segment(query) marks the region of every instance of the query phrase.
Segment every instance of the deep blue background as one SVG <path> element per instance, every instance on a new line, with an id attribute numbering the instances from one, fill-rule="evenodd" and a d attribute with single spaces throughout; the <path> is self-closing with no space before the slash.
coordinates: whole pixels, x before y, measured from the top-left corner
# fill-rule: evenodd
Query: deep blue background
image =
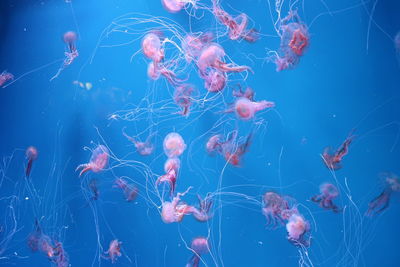
<path id="1" fill-rule="evenodd" d="M 256 90 L 256 98 L 276 101 L 276 110 L 257 116 L 265 122 L 257 131 L 249 153 L 245 155 L 242 168 L 227 167 L 223 174 L 224 161 L 220 158 L 210 158 L 203 149 L 208 131 L 220 115 L 214 112 L 224 110 L 222 99 L 217 109 L 204 113 L 198 120 L 195 112 L 187 119 L 171 115 L 172 120 L 166 121 L 156 117 L 133 122 L 107 120 L 109 115 L 131 103 L 137 104 L 149 92 L 157 92 L 154 101 L 169 99 L 172 89 L 162 80 L 151 82 L 146 75 L 147 61 L 140 53 L 130 62 L 131 55 L 140 49 L 140 40 L 124 46 L 98 49 L 92 64 L 88 64 L 102 31 L 115 17 L 131 12 L 136 12 L 172 18 L 188 31 L 189 16 L 184 12 L 168 14 L 158 0 L 73 1 L 73 6 L 63 1 L 4 1 L 0 2 L 0 70 L 6 69 L 17 77 L 63 57 L 64 46 L 60 36 L 69 29 L 79 33 L 77 45 L 80 55 L 55 81 L 49 82 L 59 66 L 59 62 L 29 74 L 8 87 L 0 89 L 1 108 L 0 117 L 0 156 L 5 157 L 15 152 L 9 164 L 1 167 L 8 175 L 1 187 L 1 196 L 17 195 L 20 199 L 14 205 L 17 215 L 19 229 L 3 254 L 7 259 L 0 260 L 2 266 L 46 266 L 50 264 L 43 254 L 32 254 L 26 246 L 26 237 L 32 229 L 34 217 L 42 217 L 44 231 L 62 241 L 73 266 L 91 266 L 96 254 L 97 243 L 93 210 L 97 210 L 101 243 L 105 251 L 110 240 L 117 238 L 122 241 L 125 257 L 118 259 L 117 266 L 184 266 L 191 254 L 183 245 L 198 235 L 207 235 L 209 229 L 217 235 L 211 237 L 214 258 L 218 258 L 218 222 L 221 217 L 221 249 L 224 266 L 297 266 L 299 253 L 286 239 L 285 229 L 267 230 L 260 206 L 249 200 L 223 196 L 213 222 L 208 225 L 186 218 L 181 224 L 165 225 L 142 187 L 142 193 L 135 203 L 126 203 L 111 183 L 116 176 L 125 175 L 145 186 L 145 178 L 132 168 L 121 168 L 99 174 L 90 174 L 83 179 L 98 178 L 102 195 L 91 210 L 84 196 L 74 167 L 90 159 L 90 152 L 82 149 L 102 143 L 101 135 L 117 157 L 143 161 L 157 174 L 161 174 L 165 157 L 162 151 L 162 140 L 167 133 L 175 130 L 181 133 L 189 147 L 182 158 L 182 171 L 179 178 L 178 191 L 183 191 L 191 184 L 194 188 L 184 201 L 195 202 L 195 193 L 205 194 L 217 190 L 218 179 L 223 179 L 222 186 L 243 185 L 223 190 L 244 193 L 259 201 L 268 188 L 291 196 L 303 205 L 300 210 L 311 223 L 313 240 L 308 254 L 316 266 L 399 266 L 398 243 L 400 232 L 398 225 L 400 205 L 398 196 L 394 195 L 389 209 L 382 215 L 372 219 L 364 217 L 368 202 L 383 189 L 384 184 L 378 174 L 383 171 L 399 172 L 400 147 L 398 143 L 399 131 L 400 70 L 393 39 L 400 27 L 400 4 L 395 1 L 378 1 L 367 40 L 369 14 L 374 4 L 357 1 L 325 1 L 332 13 L 328 15 L 322 1 L 305 1 L 300 13 L 308 25 L 318 16 L 310 28 L 310 46 L 295 69 L 277 73 L 273 64 L 265 61 L 265 48 L 276 49 L 279 45 L 279 38 L 267 36 L 274 34 L 266 1 L 246 1 L 226 0 L 221 3 L 230 12 L 244 11 L 253 19 L 255 27 L 266 35 L 256 44 L 239 43 L 220 38 L 227 53 L 239 64 L 249 64 L 254 70 L 245 83 Z M 327 146 L 338 147 L 354 127 L 358 136 L 343 162 L 344 168 L 336 173 L 342 192 L 337 204 L 348 207 L 342 215 L 323 210 L 307 200 L 318 191 L 318 184 L 336 181 L 322 163 L 319 153 Z M 132 136 L 152 125 L 157 134 L 155 155 L 148 158 L 141 158 L 121 133 L 123 126 Z M 39 199 L 22 200 L 29 194 L 23 177 L 24 151 L 31 144 L 39 149 L 39 159 L 35 162 L 31 178 Z M 212 132 L 226 132 L 239 128 L 242 136 L 255 128 L 254 122 L 236 123 L 233 115 L 225 115 L 227 122 Z M 195 23 L 196 30 L 213 30 L 216 22 L 207 14 L 200 23 Z M 93 83 L 93 89 L 87 90 L 72 85 L 73 80 Z M 118 44 L 127 38 L 124 34 L 110 37 L 107 44 Z M 220 259 L 215 261 L 208 255 L 203 258 L 209 266 L 221 265 Z M 199 94 L 204 96 L 203 84 L 194 78 Z M 345 178 L 354 204 L 345 195 Z M 101 266 L 111 266 L 110 261 L 102 260 Z M 10 224 L 9 217 L 5 216 L 4 223 Z M 3 210 L 8 201 L 1 201 Z M 143 24 L 142 30 L 153 26 Z"/>

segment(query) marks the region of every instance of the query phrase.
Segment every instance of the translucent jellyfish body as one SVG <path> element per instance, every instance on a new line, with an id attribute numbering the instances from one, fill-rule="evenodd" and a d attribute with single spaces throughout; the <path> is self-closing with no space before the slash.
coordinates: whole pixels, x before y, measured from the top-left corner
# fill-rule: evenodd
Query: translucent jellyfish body
<path id="1" fill-rule="evenodd" d="M 186 145 L 181 135 L 175 132 L 170 132 L 165 138 L 163 142 L 163 145 L 164 151 L 167 157 L 171 158 L 180 156 L 185 150 L 186 149 Z"/>
<path id="2" fill-rule="evenodd" d="M 275 106 L 275 102 L 265 101 L 265 100 L 257 102 L 253 101 L 251 101 L 247 98 L 243 97 L 240 97 L 235 101 L 234 110 L 237 117 L 243 120 L 247 120 L 252 119 L 257 111 L 260 111 L 269 108 L 271 108 Z"/>
<path id="3" fill-rule="evenodd" d="M 77 167 L 76 170 L 81 170 L 81 171 L 79 175 L 80 176 L 86 172 L 91 171 L 96 173 L 102 171 L 106 166 L 108 162 L 109 158 L 109 152 L 107 148 L 103 145 L 98 145 L 95 150 L 93 150 L 89 163 L 82 164 Z"/>
<path id="4" fill-rule="evenodd" d="M 164 50 L 163 50 L 159 36 L 154 33 L 147 33 L 149 34 L 145 35 L 142 41 L 142 48 L 144 55 L 155 62 L 159 62 L 163 60 L 164 58 Z"/>
<path id="5" fill-rule="evenodd" d="M 191 245 L 191 249 L 194 251 L 193 255 L 190 259 L 186 266 L 187 267 L 198 267 L 200 262 L 200 259 L 201 255 L 202 255 L 209 252 L 210 250 L 208 239 L 204 237 L 198 237 L 194 239 L 193 238 Z"/>
<path id="6" fill-rule="evenodd" d="M 286 229 L 288 234 L 288 240 L 297 246 L 305 246 L 305 247 L 309 246 L 309 241 L 310 240 L 306 239 L 306 234 L 310 231 L 310 227 L 309 223 L 305 220 L 303 216 L 295 213 L 290 216 L 286 225 Z"/>
<path id="7" fill-rule="evenodd" d="M 26 157 L 28 161 L 25 172 L 26 177 L 29 177 L 30 173 L 32 168 L 33 162 L 34 161 L 36 160 L 38 156 L 38 152 L 36 148 L 32 146 L 31 146 L 29 147 L 28 147 L 25 153 Z"/>
<path id="8" fill-rule="evenodd" d="M 333 201 L 339 194 L 339 192 L 337 188 L 333 184 L 327 183 L 325 183 L 320 185 L 320 194 L 313 197 L 310 199 L 314 202 L 319 203 L 320 207 L 325 208 L 323 209 L 331 210 L 335 212 L 339 212 L 339 208 L 333 203 Z"/>

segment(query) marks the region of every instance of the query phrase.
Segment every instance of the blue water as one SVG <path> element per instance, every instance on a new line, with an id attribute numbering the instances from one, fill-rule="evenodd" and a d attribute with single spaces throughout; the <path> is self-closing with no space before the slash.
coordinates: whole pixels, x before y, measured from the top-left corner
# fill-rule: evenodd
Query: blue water
<path id="1" fill-rule="evenodd" d="M 399 173 L 400 60 L 393 38 L 400 29 L 400 4 L 396 1 L 304 1 L 296 4 L 302 19 L 309 26 L 310 44 L 294 69 L 275 72 L 275 65 L 267 60 L 267 50 L 279 49 L 279 39 L 274 31 L 267 0 L 222 0 L 221 5 L 232 14 L 246 13 L 251 19 L 251 23 L 262 35 L 256 43 L 232 41 L 222 34 L 224 30 L 207 11 L 197 11 L 191 18 L 185 10 L 175 14 L 168 13 L 158 0 L 68 1 L 2 0 L 0 4 L 0 71 L 7 70 L 15 75 L 14 82 L 1 89 L 0 136 L 1 175 L 0 194 L 0 266 L 48 266 L 52 264 L 43 253 L 30 251 L 26 239 L 34 229 L 35 218 L 48 236 L 62 243 L 72 266 L 185 266 L 192 254 L 188 247 L 192 239 L 199 236 L 209 237 L 210 253 L 203 256 L 200 266 L 298 266 L 305 258 L 305 266 L 400 266 L 398 250 L 400 193 L 394 192 L 387 210 L 371 218 L 364 216 L 370 201 L 382 192 L 386 183 L 379 175 L 383 172 Z M 187 118 L 174 114 L 180 110 L 172 101 L 173 88 L 164 78 L 154 81 L 147 77 L 147 60 L 139 50 L 143 33 L 160 29 L 159 25 L 144 23 L 133 26 L 134 34 L 111 32 L 106 36 L 101 33 L 119 16 L 144 18 L 144 14 L 173 20 L 185 31 L 219 31 L 218 41 L 236 64 L 250 66 L 254 73 L 229 75 L 229 84 L 219 96 L 208 94 L 194 67 L 182 70 L 181 77 L 187 77 L 196 88 L 191 114 Z M 203 224 L 187 215 L 181 223 L 164 224 L 160 216 L 162 186 L 154 188 L 155 177 L 162 174 L 165 160 L 162 144 L 164 137 L 174 131 L 180 133 L 188 146 L 182 157 L 176 191 L 181 192 L 192 186 L 188 194 L 181 199 L 188 203 L 196 203 L 196 196 L 214 192 L 213 219 Z M 287 241 L 285 226 L 270 230 L 261 211 L 263 193 L 271 190 L 297 200 L 299 212 L 310 222 L 311 245 L 303 250 Z M 252 132 L 253 140 L 239 167 L 230 166 L 221 156 L 209 157 L 204 148 L 207 138 L 216 133 L 225 134 L 236 130 L 242 138 Z M 276 108 L 258 114 L 251 121 L 242 121 L 224 111 L 234 100 L 230 92 L 237 83 L 254 88 L 257 100 L 275 101 Z M 356 137 L 342 163 L 342 169 L 332 173 L 325 167 L 320 156 L 326 146 L 338 147 L 354 128 Z M 98 144 L 105 144 L 113 155 L 106 170 L 99 173 L 90 172 L 79 178 L 75 167 L 90 160 L 91 152 Z M 324 181 L 338 186 L 341 195 L 334 201 L 343 211 L 337 214 L 322 209 L 310 200 Z M 79 57 L 54 80 L 49 81 L 61 65 L 65 49 L 61 35 L 70 30 L 77 32 Z M 155 152 L 149 157 L 140 156 L 122 133 L 124 126 L 126 132 L 143 140 L 154 131 Z M 138 184 L 140 194 L 135 201 L 126 203 L 120 190 L 112 186 L 118 176 Z M 104 253 L 113 238 L 122 241 L 122 255 L 113 265 Z M 33 145 L 40 151 L 29 178 L 24 175 L 26 165 L 25 148 Z M 99 200 L 92 200 L 88 184 L 93 177 L 98 181 Z M 142 108 L 132 117 L 121 117 L 124 111 L 138 106 Z M 73 81 L 93 84 L 90 89 L 77 86 Z M 166 55 L 176 55 L 176 49 L 168 44 Z M 171 32 L 164 31 L 165 37 L 172 38 Z M 286 15 L 290 3 L 284 3 Z M 201 0 L 205 6 L 212 1 Z"/>

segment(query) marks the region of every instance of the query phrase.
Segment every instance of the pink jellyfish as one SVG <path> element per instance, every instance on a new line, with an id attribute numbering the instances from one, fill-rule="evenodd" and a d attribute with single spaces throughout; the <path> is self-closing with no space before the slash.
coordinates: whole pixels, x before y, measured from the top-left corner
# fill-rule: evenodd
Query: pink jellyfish
<path id="1" fill-rule="evenodd" d="M 275 63 L 277 67 L 276 70 L 279 71 L 294 67 L 299 62 L 300 58 L 304 53 L 309 44 L 309 35 L 308 30 L 305 24 L 301 22 L 300 18 L 296 11 L 290 11 L 288 15 L 280 21 L 280 34 L 281 38 L 280 51 L 280 55 L 276 55 Z"/>
<path id="2" fill-rule="evenodd" d="M 212 0 L 213 4 L 213 8 L 212 11 L 214 15 L 219 22 L 227 27 L 229 31 L 229 39 L 234 40 L 243 39 L 249 42 L 253 42 L 257 41 L 259 37 L 258 32 L 254 29 L 247 30 L 248 18 L 246 14 L 242 13 L 234 18 L 224 10 L 222 8 L 218 3 L 218 0 Z"/>
<path id="3" fill-rule="evenodd" d="M 329 147 L 325 148 L 323 154 L 322 154 L 325 165 L 331 170 L 337 170 L 341 168 L 341 162 L 344 156 L 348 154 L 349 147 L 351 143 L 355 137 L 351 132 L 350 134 L 342 144 L 337 150 L 334 154 L 330 153 L 331 148 Z"/>
<path id="4" fill-rule="evenodd" d="M 149 33 L 144 36 L 144 37 L 142 41 L 142 49 L 145 56 L 152 60 L 156 63 L 161 62 L 164 58 L 164 51 L 162 47 L 161 41 L 159 37 L 156 33 Z"/>
<path id="5" fill-rule="evenodd" d="M 366 214 L 368 216 L 373 216 L 378 214 L 382 212 L 388 208 L 391 196 L 393 192 L 400 192 L 400 179 L 394 174 L 388 173 L 387 175 L 385 172 L 384 176 L 386 176 L 385 182 L 386 184 L 384 189 L 380 195 L 375 198 L 370 202 L 368 206 L 369 206 Z"/>
<path id="6" fill-rule="evenodd" d="M 186 60 L 189 63 L 193 60 L 199 57 L 204 47 L 208 45 L 212 41 L 213 37 L 213 33 L 207 32 L 209 33 L 201 33 L 203 34 L 197 36 L 189 34 L 186 36 L 182 42 L 182 48 L 184 52 Z"/>
<path id="7" fill-rule="evenodd" d="M 183 116 L 187 116 L 189 115 L 190 107 L 192 103 L 192 99 L 191 96 L 194 90 L 193 86 L 188 84 L 184 84 L 175 88 L 173 98 L 175 102 L 182 110 L 179 114 Z"/>
<path id="8" fill-rule="evenodd" d="M 228 109 L 227 112 L 232 112 L 234 111 L 238 118 L 244 120 L 249 120 L 253 118 L 254 118 L 256 112 L 261 111 L 268 108 L 272 108 L 275 107 L 275 103 L 270 101 L 263 100 L 258 102 L 249 100 L 249 98 L 244 97 L 240 97 L 238 98 L 237 98 L 234 104 L 233 108 Z"/>
<path id="9" fill-rule="evenodd" d="M 233 165 L 237 167 L 240 166 L 241 158 L 248 150 L 251 143 L 252 134 L 250 134 L 246 137 L 244 142 L 240 143 L 238 143 L 237 136 L 237 132 L 234 132 L 228 140 L 224 142 L 221 146 L 222 150 L 222 154 L 226 161 Z"/>
<path id="10" fill-rule="evenodd" d="M 284 221 L 288 219 L 287 214 L 288 209 L 289 211 L 289 204 L 285 196 L 282 196 L 274 192 L 266 192 L 263 197 L 262 213 L 266 218 L 267 222 L 267 226 L 272 226 L 270 227 L 275 228 L 281 224 L 284 224 Z"/>
<path id="11" fill-rule="evenodd" d="M 131 184 L 128 183 L 125 179 L 119 178 L 115 180 L 115 185 L 112 187 L 116 187 L 121 189 L 125 197 L 126 201 L 130 202 L 136 199 L 137 196 L 139 191 L 137 187 L 135 185 Z"/>
<path id="12" fill-rule="evenodd" d="M 98 145 L 95 150 L 93 150 L 89 163 L 82 164 L 77 167 L 76 170 L 77 171 L 81 169 L 82 169 L 79 175 L 80 176 L 86 172 L 91 171 L 96 173 L 102 171 L 106 166 L 108 162 L 109 158 L 109 152 L 107 148 L 103 145 Z"/>
<path id="13" fill-rule="evenodd" d="M 308 247 L 309 245 L 309 239 L 306 239 L 306 234 L 310 231 L 310 227 L 309 223 L 305 220 L 303 216 L 297 213 L 295 213 L 290 216 L 286 225 L 286 229 L 288 234 L 288 240 L 294 244 L 294 245 L 304 247 Z"/>
<path id="14" fill-rule="evenodd" d="M 221 153 L 222 149 L 222 146 L 221 146 L 223 142 L 222 140 L 222 136 L 218 134 L 211 136 L 208 140 L 206 144 L 206 149 L 209 154 L 213 154 L 213 153 L 217 152 Z"/>
<path id="15" fill-rule="evenodd" d="M 184 151 L 186 149 L 186 145 L 181 135 L 175 132 L 171 132 L 164 138 L 163 145 L 164 151 L 167 157 L 171 158 L 180 156 Z"/>
<path id="16" fill-rule="evenodd" d="M 205 87 L 208 91 L 213 93 L 222 91 L 224 89 L 227 82 L 227 76 L 225 72 L 220 71 L 216 69 L 210 69 L 209 71 L 205 73 L 202 77 L 204 79 L 205 83 Z"/>
<path id="17" fill-rule="evenodd" d="M 155 133 L 151 134 L 147 137 L 145 142 L 141 142 L 130 136 L 125 133 L 124 128 L 122 131 L 122 133 L 129 141 L 133 143 L 138 153 L 143 156 L 147 156 L 151 154 L 154 150 L 154 146 L 150 141 L 154 134 Z"/>
<path id="18" fill-rule="evenodd" d="M 193 254 L 189 261 L 186 265 L 186 267 L 198 267 L 200 262 L 200 259 L 201 255 L 202 255 L 209 252 L 210 250 L 208 239 L 204 237 L 198 237 L 194 239 L 193 239 L 191 244 L 191 248 L 194 253 Z"/>
<path id="19" fill-rule="evenodd" d="M 29 177 L 32 167 L 33 161 L 35 161 L 36 160 L 38 156 L 38 152 L 36 148 L 32 146 L 31 146 L 29 147 L 28 147 L 25 153 L 26 157 L 28 161 L 27 166 L 25 172 L 26 177 Z"/>
<path id="20" fill-rule="evenodd" d="M 107 259 L 111 259 L 111 262 L 114 264 L 118 258 L 119 257 L 122 255 L 121 250 L 121 246 L 122 242 L 118 241 L 118 239 L 115 239 L 111 241 L 109 245 L 109 249 L 105 252 L 104 253 L 109 256 L 106 256 Z"/>
<path id="21" fill-rule="evenodd" d="M 180 197 L 184 196 L 190 189 L 190 187 L 183 193 L 177 193 L 177 195 L 173 198 L 171 202 L 167 201 L 166 201 L 162 203 L 162 207 L 161 216 L 164 223 L 168 223 L 181 222 L 184 216 L 190 214 L 191 214 L 192 208 L 192 207 L 181 201 Z"/>
<path id="22" fill-rule="evenodd" d="M 211 67 L 219 70 L 223 72 L 242 72 L 248 70 L 252 70 L 247 66 L 239 66 L 231 64 L 225 63 L 222 58 L 226 56 L 224 49 L 219 45 L 215 43 L 211 43 L 210 45 L 204 48 L 199 57 L 197 64 L 198 67 L 202 76 L 206 74 L 207 69 Z"/>
<path id="23" fill-rule="evenodd" d="M 0 75 L 0 86 L 2 86 L 9 81 L 14 79 L 14 75 L 6 71 L 3 71 Z"/>
<path id="24" fill-rule="evenodd" d="M 211 212 L 210 214 L 211 205 L 212 207 L 212 202 L 207 195 L 206 199 L 205 197 L 203 200 L 200 196 L 201 195 L 197 195 L 199 203 L 199 208 L 193 207 L 195 206 L 191 206 L 188 208 L 188 212 L 189 212 L 194 216 L 197 221 L 201 222 L 205 222 L 209 220 L 212 216 Z"/>
<path id="25" fill-rule="evenodd" d="M 170 188 L 170 192 L 171 196 L 174 194 L 175 190 L 178 173 L 180 166 L 180 160 L 177 158 L 170 158 L 165 162 L 164 166 L 164 170 L 166 173 L 158 178 L 156 181 L 156 186 L 160 185 L 162 183 L 168 183 Z"/>
<path id="26" fill-rule="evenodd" d="M 169 12 L 172 13 L 176 13 L 182 10 L 187 4 L 192 4 L 195 8 L 197 0 L 161 0 L 162 3 L 164 8 Z"/>
<path id="27" fill-rule="evenodd" d="M 333 199 L 335 199 L 339 194 L 339 192 L 337 188 L 333 184 L 327 183 L 325 183 L 320 185 L 319 190 L 320 188 L 320 194 L 312 197 L 311 200 L 316 203 L 319 203 L 320 207 L 325 208 L 323 209 L 331 210 L 336 213 L 340 211 L 338 207 L 333 203 Z"/>
<path id="28" fill-rule="evenodd" d="M 65 58 L 62 65 L 57 72 L 50 80 L 51 81 L 59 76 L 62 71 L 68 66 L 73 63 L 73 62 L 79 55 L 76 45 L 77 35 L 76 33 L 72 31 L 67 31 L 69 32 L 64 33 L 63 38 L 64 43 L 67 45 L 67 51 L 63 54 L 65 54 Z"/>

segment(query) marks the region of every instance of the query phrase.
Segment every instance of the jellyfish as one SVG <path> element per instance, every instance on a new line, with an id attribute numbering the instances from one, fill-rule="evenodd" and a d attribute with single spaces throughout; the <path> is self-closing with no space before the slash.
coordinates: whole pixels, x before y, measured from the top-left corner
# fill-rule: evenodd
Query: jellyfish
<path id="1" fill-rule="evenodd" d="M 145 142 L 141 142 L 130 136 L 125 133 L 124 128 L 122 131 L 122 133 L 129 141 L 133 143 L 138 153 L 143 156 L 147 156 L 151 154 L 154 150 L 154 146 L 150 141 L 154 134 L 155 133 L 151 134 L 147 137 Z"/>
<path id="2" fill-rule="evenodd" d="M 175 102 L 182 110 L 180 113 L 183 116 L 188 116 L 189 114 L 190 107 L 192 103 L 192 101 L 191 94 L 192 94 L 194 90 L 192 85 L 187 84 L 183 84 L 175 88 L 173 98 Z"/>
<path id="3" fill-rule="evenodd" d="M 189 261 L 186 265 L 186 267 L 198 267 L 200 262 L 200 259 L 201 255 L 202 255 L 209 252 L 210 250 L 208 239 L 204 237 L 198 237 L 194 239 L 193 239 L 191 244 L 191 248 L 194 253 L 193 254 Z"/>
<path id="4" fill-rule="evenodd" d="M 171 132 L 164 138 L 163 145 L 164 151 L 167 157 L 171 158 L 180 156 L 185 150 L 186 149 L 186 145 L 181 135 L 175 132 Z"/>
<path id="5" fill-rule="evenodd" d="M 193 60 L 199 57 L 204 47 L 208 46 L 211 42 L 213 38 L 213 34 L 209 32 L 205 33 L 203 33 L 197 36 L 190 34 L 186 35 L 181 45 L 184 52 L 186 61 L 189 63 Z"/>
<path id="6" fill-rule="evenodd" d="M 69 258 L 67 253 L 65 251 L 61 242 L 55 242 L 55 246 L 53 247 L 53 251 L 54 255 L 53 256 L 50 260 L 58 267 L 66 267 L 70 266 L 69 262 Z"/>
<path id="7" fill-rule="evenodd" d="M 88 171 L 91 171 L 95 173 L 102 171 L 106 166 L 108 162 L 109 158 L 109 152 L 107 148 L 103 145 L 98 145 L 95 150 L 93 150 L 89 163 L 82 164 L 77 167 L 75 171 L 81 170 L 79 174 L 79 176 L 81 176 Z"/>
<path id="8" fill-rule="evenodd" d="M 2 86 L 9 81 L 14 79 L 14 75 L 6 71 L 2 71 L 4 72 L 0 73 L 0 87 Z"/>
<path id="9" fill-rule="evenodd" d="M 287 212 L 285 212 L 289 210 L 289 204 L 286 198 L 274 192 L 266 192 L 263 197 L 262 213 L 266 218 L 267 222 L 267 226 L 271 226 L 274 228 L 282 224 L 283 226 L 284 221 L 288 219 Z"/>
<path id="10" fill-rule="evenodd" d="M 29 177 L 32 167 L 33 161 L 35 161 L 36 160 L 38 156 L 38 152 L 36 148 L 32 146 L 31 146 L 29 147 L 28 147 L 25 153 L 26 157 L 28 161 L 27 166 L 25 172 L 26 177 Z"/>
<path id="11" fill-rule="evenodd" d="M 210 210 L 212 205 L 212 201 L 207 197 L 203 199 L 199 196 L 201 195 L 197 195 L 199 203 L 199 208 L 192 206 L 189 208 L 188 209 L 190 213 L 194 216 L 197 221 L 201 222 L 205 222 L 209 220 L 212 216 L 212 215 L 210 212 Z"/>
<path id="12" fill-rule="evenodd" d="M 122 242 L 118 241 L 118 239 L 115 239 L 111 241 L 109 245 L 109 249 L 105 252 L 104 253 L 109 256 L 106 256 L 107 259 L 110 259 L 113 264 L 117 261 L 118 257 L 119 257 L 122 255 L 121 250 L 121 246 Z"/>
<path id="13" fill-rule="evenodd" d="M 355 136 L 350 133 L 350 134 L 334 154 L 330 153 L 331 148 L 329 147 L 325 148 L 325 149 L 322 155 L 325 165 L 331 170 L 337 170 L 341 168 L 341 162 L 344 156 L 348 154 L 348 150 L 351 143 L 355 137 Z"/>
<path id="14" fill-rule="evenodd" d="M 236 116 L 240 119 L 245 120 L 249 120 L 253 118 L 254 118 L 256 112 L 261 111 L 268 108 L 272 108 L 276 106 L 274 102 L 264 100 L 260 101 L 252 101 L 248 99 L 250 98 L 244 97 L 240 97 L 238 98 L 237 98 L 234 104 L 233 108 L 228 109 L 226 112 L 235 112 Z"/>
<path id="15" fill-rule="evenodd" d="M 181 193 L 177 193 L 177 195 L 173 198 L 171 202 L 167 201 L 166 201 L 162 203 L 162 207 L 161 216 L 164 223 L 168 223 L 180 222 L 182 221 L 184 216 L 192 213 L 192 207 L 181 201 L 180 197 L 184 196 L 190 189 L 190 186 L 185 192 Z"/>
<path id="16" fill-rule="evenodd" d="M 211 43 L 211 44 L 204 48 L 201 53 L 198 59 L 197 65 L 202 76 L 208 76 L 205 75 L 208 68 L 212 68 L 217 69 L 223 72 L 242 72 L 248 70 L 252 70 L 247 66 L 238 66 L 233 64 L 225 63 L 222 58 L 226 56 L 224 49 L 219 45 L 215 43 Z"/>
<path id="17" fill-rule="evenodd" d="M 221 146 L 221 152 L 226 161 L 233 165 L 234 166 L 240 166 L 241 157 L 247 152 L 251 143 L 252 135 L 253 134 L 250 134 L 246 137 L 244 142 L 238 143 L 237 138 L 237 132 L 234 132 Z"/>
<path id="18" fill-rule="evenodd" d="M 296 10 L 291 10 L 288 15 L 284 18 L 280 20 L 279 34 L 281 38 L 280 48 L 279 53 L 275 55 L 276 70 L 280 71 L 291 68 L 298 64 L 300 58 L 304 53 L 309 44 L 309 35 L 307 26 L 302 22 Z"/>
<path id="19" fill-rule="evenodd" d="M 57 72 L 50 80 L 51 81 L 59 76 L 62 71 L 68 66 L 73 63 L 73 62 L 79 55 L 78 51 L 76 47 L 77 34 L 76 33 L 72 31 L 67 31 L 69 32 L 64 33 L 63 38 L 64 43 L 67 45 L 67 51 L 63 54 L 65 54 L 65 58 L 62 65 Z"/>
<path id="20" fill-rule="evenodd" d="M 163 6 L 168 12 L 172 13 L 176 13 L 182 10 L 185 6 L 185 5 L 189 4 L 194 5 L 192 6 L 196 8 L 196 2 L 199 0 L 161 0 Z"/>
<path id="21" fill-rule="evenodd" d="M 333 203 L 333 199 L 335 199 L 339 194 L 339 192 L 337 188 L 333 184 L 327 183 L 325 183 L 320 185 L 319 190 L 320 188 L 320 194 L 312 197 L 311 200 L 316 203 L 319 203 L 320 207 L 324 209 L 331 210 L 336 213 L 340 211 L 338 207 Z"/>
<path id="22" fill-rule="evenodd" d="M 388 208 L 391 196 L 393 192 L 400 192 L 400 179 L 394 174 L 383 174 L 388 177 L 386 177 L 385 182 L 386 184 L 384 189 L 380 195 L 379 195 L 371 201 L 370 201 L 366 215 L 369 216 L 373 216 L 378 214 L 382 212 Z"/>
<path id="23" fill-rule="evenodd" d="M 222 24 L 228 28 L 229 32 L 229 39 L 234 40 L 243 39 L 249 42 L 253 42 L 257 41 L 259 37 L 258 32 L 254 29 L 247 30 L 248 18 L 246 14 L 242 13 L 238 15 L 238 16 L 234 18 L 229 14 L 219 5 L 217 0 L 213 0 L 213 6 L 212 11 L 217 20 Z"/>
<path id="24" fill-rule="evenodd" d="M 148 58 L 152 60 L 156 63 L 161 62 L 164 58 L 164 51 L 162 47 L 161 41 L 159 37 L 156 33 L 149 33 L 144 36 L 144 37 L 142 41 L 142 48 L 144 55 Z"/>
<path id="25" fill-rule="evenodd" d="M 218 134 L 211 136 L 208 140 L 206 144 L 206 149 L 209 154 L 214 154 L 212 153 L 217 152 L 221 153 L 222 149 L 222 136 Z"/>
<path id="26" fill-rule="evenodd" d="M 297 246 L 308 247 L 309 245 L 309 241 L 310 240 L 306 239 L 306 236 L 310 230 L 310 226 L 309 224 L 304 218 L 301 214 L 300 214 L 295 213 L 290 216 L 286 225 L 286 228 L 288 235 L 287 237 L 290 242 Z"/>
<path id="27" fill-rule="evenodd" d="M 126 180 L 121 178 L 117 178 L 115 181 L 115 183 L 114 187 L 120 188 L 122 190 L 125 197 L 126 201 L 130 202 L 136 199 L 136 198 L 138 194 L 139 190 L 135 185 L 131 184 L 129 184 Z"/>
<path id="28" fill-rule="evenodd" d="M 93 179 L 95 178 L 91 179 L 89 183 L 89 187 L 93 194 L 92 198 L 93 200 L 97 200 L 98 199 L 100 194 L 97 184 L 97 179 Z"/>
<path id="29" fill-rule="evenodd" d="M 162 183 L 168 183 L 170 188 L 170 194 L 173 195 L 175 190 L 178 173 L 180 166 L 180 160 L 177 158 L 170 158 L 165 162 L 164 167 L 165 174 L 159 177 L 156 181 L 156 186 L 160 185 Z"/>
<path id="30" fill-rule="evenodd" d="M 210 92 L 214 93 L 215 92 L 219 92 L 223 90 L 224 89 L 227 82 L 227 76 L 225 72 L 220 71 L 216 69 L 210 69 L 209 71 L 205 73 L 202 77 L 204 79 L 205 83 L 204 87 Z"/>

